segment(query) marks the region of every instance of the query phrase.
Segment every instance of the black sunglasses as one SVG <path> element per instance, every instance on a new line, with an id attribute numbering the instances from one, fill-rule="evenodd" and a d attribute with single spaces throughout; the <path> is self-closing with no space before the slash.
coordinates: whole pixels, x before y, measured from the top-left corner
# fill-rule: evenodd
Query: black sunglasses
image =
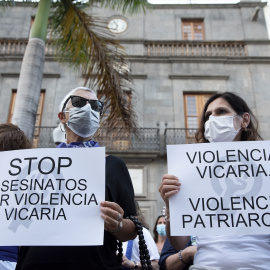
<path id="1" fill-rule="evenodd" d="M 78 107 L 80 108 L 86 105 L 88 101 L 90 104 L 92 109 L 97 112 L 100 112 L 101 115 L 102 113 L 104 103 L 98 100 L 92 100 L 84 98 L 80 96 L 76 96 L 72 95 L 64 102 L 62 109 L 62 113 L 70 98 L 71 100 L 71 102 L 74 107 Z"/>

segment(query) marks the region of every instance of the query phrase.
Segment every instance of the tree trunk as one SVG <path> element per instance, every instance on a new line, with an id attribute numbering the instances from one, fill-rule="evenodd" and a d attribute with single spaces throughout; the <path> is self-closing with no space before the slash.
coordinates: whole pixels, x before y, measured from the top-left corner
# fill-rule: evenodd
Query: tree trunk
<path id="1" fill-rule="evenodd" d="M 35 126 L 36 112 L 37 112 L 41 86 L 43 76 L 43 72 L 45 52 L 45 44 L 42 40 L 38 39 L 30 39 L 26 48 L 22 64 L 19 80 L 17 93 L 13 115 L 12 122 L 17 125 L 23 130 L 30 140 L 32 140 Z"/>
<path id="2" fill-rule="evenodd" d="M 52 0 L 40 0 L 34 23 L 32 27 L 28 44 L 23 58 L 19 80 L 16 99 L 13 114 L 12 123 L 16 124 L 23 130 L 31 141 L 34 133 L 36 116 L 39 100 L 42 81 L 45 56 L 45 44 L 47 29 L 50 5 Z"/>

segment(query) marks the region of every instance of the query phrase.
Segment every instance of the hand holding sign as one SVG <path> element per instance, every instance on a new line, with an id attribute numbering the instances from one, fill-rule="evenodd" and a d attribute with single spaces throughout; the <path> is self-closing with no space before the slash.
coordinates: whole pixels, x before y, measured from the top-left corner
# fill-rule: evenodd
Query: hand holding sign
<path id="1" fill-rule="evenodd" d="M 179 181 L 178 177 L 174 175 L 165 174 L 162 179 L 161 186 L 160 184 L 159 191 L 166 205 L 167 208 L 168 206 L 169 198 L 177 193 L 180 189 L 181 184 Z"/>
<path id="2" fill-rule="evenodd" d="M 124 213 L 123 209 L 116 203 L 114 202 L 104 201 L 100 203 L 101 207 L 101 216 L 105 222 L 104 225 L 105 230 L 112 232 L 120 230 L 122 227 L 120 229 L 119 225 L 122 221 Z"/>

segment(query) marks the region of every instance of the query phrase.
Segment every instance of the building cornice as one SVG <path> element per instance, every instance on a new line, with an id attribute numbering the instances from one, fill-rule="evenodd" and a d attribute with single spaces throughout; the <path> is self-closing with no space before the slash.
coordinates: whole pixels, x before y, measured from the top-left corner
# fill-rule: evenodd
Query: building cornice
<path id="1" fill-rule="evenodd" d="M 226 57 L 214 56 L 210 57 L 206 56 L 205 57 L 199 56 L 156 56 L 134 55 L 130 55 L 126 57 L 128 61 L 133 63 L 137 62 L 150 63 L 217 63 L 240 64 L 270 64 L 270 57 Z M 10 56 L 0 57 L 0 61 L 21 61 L 24 55 L 14 57 Z M 16 77 L 14 72 L 9 75 L 6 73 L 1 73 L 1 75 L 6 77 L 11 76 Z M 142 75 L 136 75 L 135 73 L 134 78 L 139 79 L 147 79 Z M 45 60 L 54 62 L 56 58 L 50 57 L 46 57 Z M 56 74 L 54 75 L 50 75 L 55 77 L 60 74 Z M 51 76 L 47 74 L 43 76 Z"/>
<path id="2" fill-rule="evenodd" d="M 19 78 L 20 74 L 21 73 L 12 73 L 6 72 L 4 73 L 0 73 L 1 77 L 8 78 Z M 59 78 L 62 76 L 58 73 L 43 73 L 43 78 Z"/>
<path id="3" fill-rule="evenodd" d="M 249 43 L 254 43 L 258 44 L 261 43 L 266 44 L 270 44 L 270 39 L 254 39 L 230 40 L 184 40 L 180 39 L 174 40 L 160 40 L 138 39 L 131 39 L 119 38 L 118 41 L 123 44 L 137 44 L 158 43 L 180 43 L 178 42 L 189 44 L 193 44 L 210 43 L 208 42 L 217 43 L 228 43 L 241 42 L 251 44 Z M 12 38 L 2 37 L 0 39 L 3 42 L 11 42 L 24 43 L 28 43 L 29 39 L 23 38 L 16 39 Z"/>
<path id="4" fill-rule="evenodd" d="M 174 40 L 157 40 L 139 39 L 118 39 L 119 42 L 123 44 L 138 44 L 157 43 L 180 43 L 178 42 L 189 44 L 193 44 L 212 43 L 233 43 L 237 42 L 249 44 L 253 43 L 260 44 L 269 44 L 270 46 L 270 39 L 258 39 L 254 40 L 250 39 L 240 40 L 180 40 L 182 39 Z"/>
<path id="5" fill-rule="evenodd" d="M 266 6 L 268 4 L 265 2 L 260 2 L 256 1 L 248 2 L 241 2 L 243 1 L 233 4 L 186 4 L 157 4 L 153 5 L 152 3 L 150 6 L 150 10 L 153 9 L 230 9 L 234 8 L 251 7 L 256 7 L 258 6 L 262 8 Z"/>
<path id="6" fill-rule="evenodd" d="M 147 79 L 147 75 L 145 74 L 133 74 L 131 73 L 132 80 L 133 79 L 140 79 L 144 80 Z"/>
<path id="7" fill-rule="evenodd" d="M 38 3 L 39 2 L 24 1 L 13 1 L 11 5 L 9 6 L 12 7 L 36 7 L 37 9 Z M 2 5 L 0 0 L 0 6 L 3 6 L 3 3 Z"/>
<path id="8" fill-rule="evenodd" d="M 218 9 L 231 8 L 252 7 L 257 7 L 257 6 L 261 7 L 265 7 L 267 4 L 266 2 L 254 1 L 250 1 L 244 2 L 246 1 L 240 1 L 240 2 L 233 4 L 225 4 L 227 3 L 219 4 L 149 4 L 150 8 L 150 12 L 152 8 L 153 9 Z M 29 1 L 25 2 L 13 1 L 12 5 L 17 7 L 37 7 L 38 3 L 39 2 L 33 2 Z"/>
<path id="9" fill-rule="evenodd" d="M 196 80 L 196 79 L 201 80 L 227 80 L 229 79 L 229 75 L 213 75 L 195 74 L 180 74 L 182 75 L 176 74 L 170 74 L 167 76 L 171 79 L 176 79 L 185 80 L 189 79 Z"/>
<path id="10" fill-rule="evenodd" d="M 138 56 L 132 55 L 134 56 L 128 56 L 128 61 L 133 62 L 155 63 L 221 63 L 226 64 L 224 63 L 231 64 L 270 64 L 270 57 L 226 57 L 214 56 L 210 57 L 206 56 L 205 57 L 199 56 L 201 57 L 195 56 L 173 56 L 175 57 L 167 56 Z"/>
<path id="11" fill-rule="evenodd" d="M 270 45 L 270 39 L 268 40 L 245 40 L 245 42 L 247 45 L 250 44 L 265 45 Z"/>

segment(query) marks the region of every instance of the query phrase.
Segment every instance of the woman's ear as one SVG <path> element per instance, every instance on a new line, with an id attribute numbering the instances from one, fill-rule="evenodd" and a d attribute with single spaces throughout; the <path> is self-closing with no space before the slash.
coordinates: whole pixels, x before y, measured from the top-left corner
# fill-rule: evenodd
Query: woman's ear
<path id="1" fill-rule="evenodd" d="M 58 117 L 61 123 L 64 124 L 66 123 L 66 119 L 65 114 L 64 112 L 59 112 L 58 115 Z"/>
<path id="2" fill-rule="evenodd" d="M 242 120 L 243 118 L 241 125 L 242 128 L 246 129 L 248 126 L 250 122 L 250 114 L 246 112 L 242 115 Z"/>

